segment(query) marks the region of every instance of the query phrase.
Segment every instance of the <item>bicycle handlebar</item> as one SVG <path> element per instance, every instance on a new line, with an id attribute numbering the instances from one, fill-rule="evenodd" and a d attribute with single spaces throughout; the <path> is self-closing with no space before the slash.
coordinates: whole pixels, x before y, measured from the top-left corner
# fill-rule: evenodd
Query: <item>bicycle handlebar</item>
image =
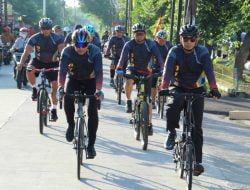
<path id="1" fill-rule="evenodd" d="M 34 68 L 35 72 L 45 72 L 58 71 L 59 70 L 58 66 L 57 68 L 50 68 L 46 69 L 46 68 L 39 69 L 35 68 L 35 70 Z"/>
<path id="2" fill-rule="evenodd" d="M 130 78 L 138 80 L 142 80 L 142 81 L 150 79 L 152 77 L 157 77 L 161 76 L 161 73 L 155 73 L 145 76 L 139 76 L 132 74 L 124 74 L 124 77 L 129 78 Z"/>
<path id="3" fill-rule="evenodd" d="M 160 90 L 158 94 L 160 96 L 173 96 L 171 97 L 177 96 L 178 98 L 178 96 L 193 97 L 195 98 L 200 97 L 209 97 L 209 98 L 213 97 L 205 92 L 201 93 L 203 94 L 191 93 L 178 93 L 170 91 L 166 89 L 163 90 Z"/>

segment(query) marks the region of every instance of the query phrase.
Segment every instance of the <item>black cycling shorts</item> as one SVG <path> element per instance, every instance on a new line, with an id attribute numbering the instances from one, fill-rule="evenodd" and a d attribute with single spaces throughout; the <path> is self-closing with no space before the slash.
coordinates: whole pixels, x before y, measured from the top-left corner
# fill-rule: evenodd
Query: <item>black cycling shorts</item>
<path id="1" fill-rule="evenodd" d="M 35 68 L 40 69 L 44 68 L 47 69 L 51 68 L 55 68 L 59 67 L 59 63 L 58 62 L 46 63 L 40 61 L 36 59 L 33 59 L 31 63 L 28 66 L 28 67 L 31 66 Z M 45 73 L 47 79 L 51 82 L 53 81 L 57 81 L 58 75 L 58 71 L 53 71 Z M 35 73 L 36 77 L 40 76 L 39 75 L 39 73 Z"/>
<path id="2" fill-rule="evenodd" d="M 151 91 L 152 81 L 152 77 L 149 77 L 151 78 L 147 78 L 149 79 L 145 81 L 145 87 L 144 85 L 145 93 L 148 97 L 151 97 Z M 128 69 L 126 70 L 126 74 L 130 75 L 128 74 L 130 74 L 138 76 L 142 76 L 142 74 L 138 72 L 133 70 Z M 138 82 L 138 80 L 134 80 L 134 84 L 137 84 Z M 126 76 L 126 79 L 132 79 L 128 76 Z M 144 74 L 143 76 L 145 76 Z"/>

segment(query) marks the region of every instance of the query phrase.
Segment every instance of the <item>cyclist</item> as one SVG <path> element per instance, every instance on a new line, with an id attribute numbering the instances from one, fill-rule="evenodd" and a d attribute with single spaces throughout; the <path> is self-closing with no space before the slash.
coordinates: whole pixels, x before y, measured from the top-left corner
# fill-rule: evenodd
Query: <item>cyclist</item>
<path id="1" fill-rule="evenodd" d="M 64 33 L 60 25 L 55 25 L 53 28 L 53 32 L 63 38 L 64 41 Z"/>
<path id="2" fill-rule="evenodd" d="M 72 36 L 73 44 L 67 47 L 63 50 L 62 57 L 60 62 L 59 79 L 58 77 L 59 85 L 59 93 L 63 95 L 64 87 L 66 93 L 64 100 L 64 108 L 66 115 L 68 126 L 66 133 L 66 140 L 70 142 L 74 139 L 74 129 L 75 125 L 74 120 L 74 99 L 66 94 L 73 94 L 75 90 L 76 91 L 81 90 L 88 95 L 96 95 L 98 100 L 103 96 L 102 89 L 103 76 L 102 59 L 101 53 L 99 48 L 94 45 L 90 43 L 91 39 L 88 33 L 85 29 L 79 29 L 74 31 Z M 93 158 L 96 156 L 96 152 L 94 146 L 96 138 L 96 134 L 98 125 L 97 99 L 90 99 L 88 110 L 88 124 L 89 140 L 87 150 L 88 158 Z M 67 75 L 67 80 L 66 84 L 64 83 Z"/>
<path id="3" fill-rule="evenodd" d="M 13 35 L 11 33 L 11 28 L 9 26 L 5 26 L 3 29 L 3 34 L 1 36 L 1 40 L 3 44 L 5 44 L 9 43 L 11 47 L 15 41 L 15 39 Z"/>
<path id="4" fill-rule="evenodd" d="M 85 29 L 89 34 L 91 39 L 91 43 L 95 45 L 100 48 L 101 51 L 101 44 L 99 35 L 95 30 L 95 28 L 91 25 L 87 25 L 84 27 Z"/>
<path id="5" fill-rule="evenodd" d="M 174 86 L 173 91 L 177 93 L 190 93 L 195 93 L 200 94 L 205 91 L 203 86 L 205 81 L 203 74 L 203 72 L 206 74 L 209 84 L 211 90 L 210 93 L 213 97 L 220 98 L 221 94 L 218 90 L 213 70 L 212 62 L 208 52 L 207 48 L 201 45 L 198 45 L 198 40 L 199 32 L 197 27 L 193 25 L 186 25 L 181 28 L 180 33 L 180 44 L 175 46 L 171 49 L 165 62 L 162 84 L 161 85 L 163 89 L 168 89 L 170 80 L 174 78 Z M 194 101 L 192 105 L 195 124 L 192 135 L 195 148 L 196 162 L 194 169 L 194 175 L 198 176 L 204 171 L 204 167 L 201 165 L 202 161 L 202 152 L 203 140 L 202 123 L 204 107 L 204 98 L 200 97 Z M 168 136 L 164 145 L 167 150 L 172 150 L 174 147 L 176 135 L 176 130 L 174 129 L 179 127 L 178 123 L 180 118 L 180 113 L 183 108 L 184 98 L 180 97 L 174 97 L 173 103 L 169 105 L 169 107 L 167 110 L 167 131 L 170 132 Z"/>
<path id="6" fill-rule="evenodd" d="M 110 84 L 113 88 L 115 86 L 114 83 L 114 81 L 115 69 L 119 60 L 121 53 L 123 47 L 128 40 L 129 42 L 129 39 L 128 38 L 124 36 L 125 29 L 123 26 L 119 25 L 115 26 L 115 36 L 112 37 L 109 41 L 107 50 L 105 53 L 104 57 L 109 57 L 110 55 L 110 49 L 112 53 L 112 59 L 113 59 L 110 66 Z"/>
<path id="7" fill-rule="evenodd" d="M 4 59 L 5 59 L 4 64 L 8 65 L 8 63 L 9 65 L 12 58 L 12 55 L 9 50 L 10 48 L 13 44 L 15 40 L 14 36 L 11 33 L 11 28 L 9 26 L 5 26 L 3 29 L 3 34 L 1 35 L 0 46 L 4 46 L 2 48 L 2 56 L 6 57 Z M 3 58 L 1 59 L 3 60 Z"/>
<path id="8" fill-rule="evenodd" d="M 172 47 L 172 44 L 168 41 L 167 40 L 167 35 L 166 31 L 162 30 L 161 30 L 157 32 L 155 36 L 155 41 L 156 45 L 158 48 L 160 52 L 163 59 L 164 60 L 166 60 L 167 55 L 169 51 Z M 152 104 L 154 110 L 155 108 L 155 99 L 157 92 L 156 86 L 157 84 L 158 77 L 153 77 L 152 82 L 151 94 L 152 100 Z M 153 62 L 152 67 L 153 73 L 159 73 L 161 69 L 156 63 L 157 60 L 154 56 L 152 59 Z"/>
<path id="9" fill-rule="evenodd" d="M 64 42 L 65 46 L 70 45 L 71 45 L 72 41 L 72 32 L 69 32 L 65 38 Z M 83 27 L 81 24 L 77 24 L 76 26 L 75 24 L 74 30 L 77 30 Z"/>
<path id="10" fill-rule="evenodd" d="M 28 70 L 27 75 L 28 80 L 32 86 L 32 99 L 33 101 L 37 99 L 36 76 L 34 68 L 57 68 L 59 64 L 57 54 L 61 52 L 64 46 L 62 38 L 52 32 L 52 20 L 49 18 L 42 18 L 39 22 L 40 32 L 35 34 L 30 38 L 23 54 L 21 60 L 19 67 L 20 68 L 22 67 L 35 47 L 35 57 L 32 62 L 28 65 L 27 70 Z M 46 76 L 51 83 L 52 88 L 51 95 L 52 102 L 51 111 L 51 120 L 58 120 L 56 106 L 57 108 L 57 101 L 56 94 L 58 85 L 57 82 L 58 71 L 53 71 L 45 74 Z"/>
<path id="11" fill-rule="evenodd" d="M 23 28 L 20 28 L 19 32 L 19 36 L 15 41 L 13 45 L 10 50 L 12 53 L 16 51 L 21 52 L 23 52 L 26 44 L 28 40 L 28 33 L 29 29 L 25 27 L 21 27 Z"/>
<path id="12" fill-rule="evenodd" d="M 17 52 L 22 53 L 24 50 L 26 44 L 27 44 L 29 37 L 28 39 L 28 35 L 29 29 L 25 27 L 21 27 L 23 28 L 20 28 L 19 32 L 19 36 L 15 41 L 13 45 L 10 50 L 11 53 Z M 14 79 L 16 76 L 16 62 L 15 62 L 13 70 L 14 70 Z"/>
<path id="13" fill-rule="evenodd" d="M 126 70 L 126 74 L 132 74 L 140 76 L 146 76 L 151 75 L 151 70 L 152 69 L 148 68 L 151 57 L 153 54 L 157 59 L 157 65 L 158 63 L 162 69 L 163 67 L 163 60 L 158 49 L 153 41 L 146 39 L 146 29 L 144 24 L 140 23 L 133 24 L 132 30 L 134 34 L 134 39 L 127 42 L 124 46 L 117 66 L 117 70 L 123 70 L 129 60 Z M 125 85 L 125 92 L 127 99 L 126 112 L 131 114 L 132 110 L 132 106 L 131 95 L 135 82 L 133 79 L 127 78 Z M 152 120 L 152 105 L 150 100 L 149 107 L 149 135 L 153 135 Z M 150 98 L 151 83 L 151 79 L 147 81 L 148 85 L 146 85 L 145 89 L 146 93 Z"/>
<path id="14" fill-rule="evenodd" d="M 109 32 L 107 31 L 105 31 L 103 36 L 102 37 L 102 52 L 104 47 L 105 43 L 109 40 Z"/>

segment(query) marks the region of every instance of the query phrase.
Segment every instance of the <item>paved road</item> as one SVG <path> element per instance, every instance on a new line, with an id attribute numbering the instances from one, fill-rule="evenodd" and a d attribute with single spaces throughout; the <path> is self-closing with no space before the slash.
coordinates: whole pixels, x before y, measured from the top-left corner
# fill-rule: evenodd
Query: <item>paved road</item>
<path id="1" fill-rule="evenodd" d="M 66 124 L 63 111 L 59 111 L 59 121 L 55 123 L 50 123 L 49 127 L 44 129 L 44 135 L 39 135 L 38 124 L 38 116 L 35 110 L 35 103 L 30 100 L 31 89 L 17 90 L 11 76 L 11 66 L 4 66 L 0 72 L 0 190 L 16 190 L 21 188 L 27 190 L 73 190 L 77 189 L 100 190 L 184 190 L 186 185 L 184 180 L 179 179 L 172 162 L 172 152 L 168 152 L 162 148 L 165 137 L 165 122 L 154 113 L 154 135 L 150 139 L 148 151 L 142 151 L 139 142 L 134 140 L 132 129 L 128 123 L 129 115 L 123 112 L 126 107 L 117 105 L 113 91 L 108 85 L 108 62 L 105 60 L 105 82 L 104 86 L 105 98 L 100 113 L 100 123 L 96 145 L 97 157 L 93 160 L 88 160 L 84 162 L 82 178 L 79 182 L 76 177 L 76 157 L 71 144 L 66 142 L 65 138 Z M 204 153 L 205 174 L 194 179 L 194 190 L 250 190 L 250 127 L 230 120 L 221 115 L 204 114 L 204 134 L 205 138 Z"/>

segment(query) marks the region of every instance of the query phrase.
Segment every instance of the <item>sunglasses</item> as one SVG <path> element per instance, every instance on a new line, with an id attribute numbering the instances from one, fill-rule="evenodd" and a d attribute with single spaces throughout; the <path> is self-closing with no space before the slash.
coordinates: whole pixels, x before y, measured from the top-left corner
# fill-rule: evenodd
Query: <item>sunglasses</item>
<path id="1" fill-rule="evenodd" d="M 41 30 L 50 30 L 52 28 L 48 27 L 42 27 Z"/>
<path id="2" fill-rule="evenodd" d="M 87 47 L 89 43 L 87 42 L 83 43 L 76 43 L 75 46 L 77 48 L 86 48 Z"/>
<path id="3" fill-rule="evenodd" d="M 183 37 L 183 41 L 186 42 L 188 42 L 190 39 L 191 42 L 195 42 L 196 41 L 196 37 Z"/>

